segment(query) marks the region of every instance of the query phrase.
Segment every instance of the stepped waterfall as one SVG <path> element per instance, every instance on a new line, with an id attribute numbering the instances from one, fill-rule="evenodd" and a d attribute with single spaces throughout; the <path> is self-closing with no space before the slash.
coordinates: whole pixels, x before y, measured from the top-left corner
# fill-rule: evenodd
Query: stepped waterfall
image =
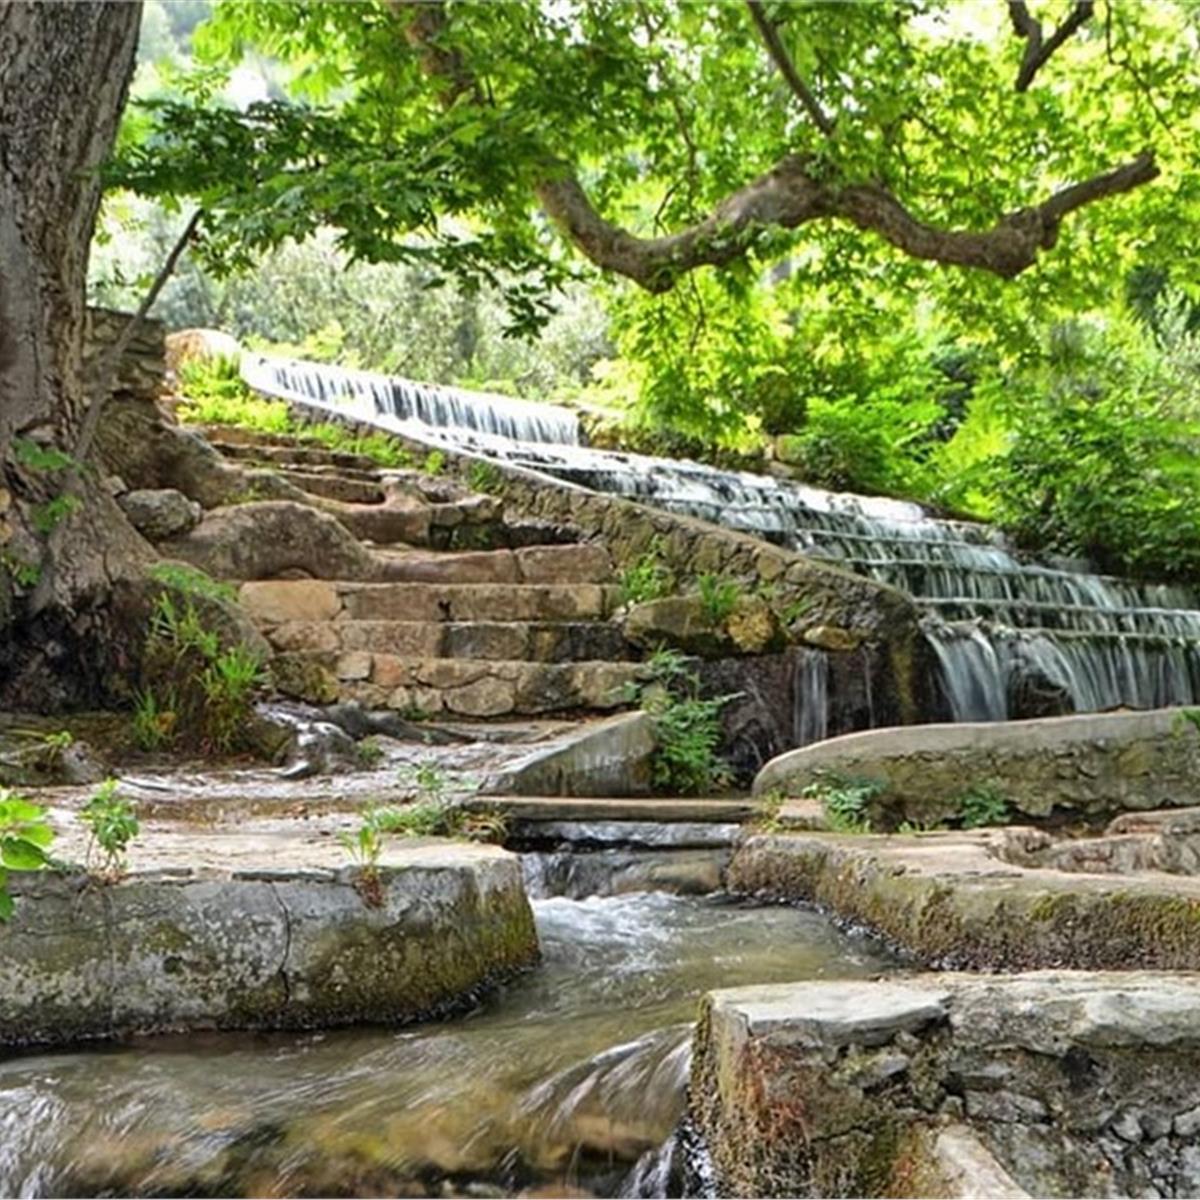
<path id="1" fill-rule="evenodd" d="M 719 470 L 698 463 L 591 449 L 581 445 L 577 420 L 567 409 L 323 365 L 247 356 L 242 372 L 249 385 L 269 395 L 323 406 L 426 441 L 472 452 L 676 513 L 696 516 L 836 564 L 907 592 L 924 611 L 923 629 L 938 658 L 947 710 L 957 721 L 988 721 L 1038 713 L 1039 704 L 1080 712 L 1190 704 L 1200 699 L 1200 597 L 1189 587 L 1143 583 L 1092 573 L 1085 564 L 1035 561 L 1018 554 L 998 531 L 983 524 L 936 518 L 916 503 L 825 491 L 773 477 Z M 815 692 L 825 688 L 823 655 L 814 655 L 800 666 Z M 824 737 L 823 706 L 816 706 L 802 741 Z"/>

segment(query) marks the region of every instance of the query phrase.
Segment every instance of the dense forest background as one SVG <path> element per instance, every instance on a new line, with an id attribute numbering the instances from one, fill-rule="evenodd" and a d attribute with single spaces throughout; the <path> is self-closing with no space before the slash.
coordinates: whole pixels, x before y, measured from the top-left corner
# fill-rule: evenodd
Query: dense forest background
<path id="1" fill-rule="evenodd" d="M 1200 577 L 1200 258 L 1194 250 L 1200 216 L 1197 113 L 1170 107 L 1183 84 L 1151 56 L 1131 69 L 1163 87 L 1157 118 L 1167 131 L 1169 171 L 1153 185 L 1096 206 L 1096 216 L 1026 273 L 1008 281 L 914 264 L 859 235 L 828 237 L 819 251 L 795 245 L 761 251 L 736 270 L 703 267 L 660 294 L 585 264 L 559 272 L 536 319 L 514 320 L 512 295 L 523 283 L 519 271 L 454 272 L 442 260 L 372 261 L 332 225 L 304 218 L 302 236 L 293 240 L 282 220 L 251 254 L 195 254 L 164 289 L 154 313 L 173 326 L 219 326 L 254 346 L 432 381 L 583 404 L 606 413 L 627 446 L 751 463 L 770 455 L 818 486 L 915 497 L 947 510 L 999 522 L 1030 548 L 1089 557 L 1103 569 L 1164 577 Z M 209 0 L 146 0 L 134 93 L 122 136 L 126 161 L 106 199 L 90 271 L 94 301 L 133 308 L 188 216 L 187 189 L 139 186 L 137 148 L 153 144 L 160 105 L 203 97 L 238 110 L 296 100 L 337 101 L 342 82 L 319 71 L 320 55 L 272 31 L 209 23 Z M 1196 13 L 1164 4 L 1161 20 L 1179 22 L 1180 53 L 1196 42 Z M 1043 100 L 1047 143 L 1082 117 Z M 1107 28 L 1059 52 L 1086 69 Z M 976 185 L 965 174 L 946 184 L 966 194 Z"/>

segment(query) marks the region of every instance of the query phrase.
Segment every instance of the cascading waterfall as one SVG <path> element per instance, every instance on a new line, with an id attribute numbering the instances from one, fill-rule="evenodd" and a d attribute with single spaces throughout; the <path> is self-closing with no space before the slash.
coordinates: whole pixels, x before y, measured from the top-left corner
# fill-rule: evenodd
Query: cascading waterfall
<path id="1" fill-rule="evenodd" d="M 575 414 L 559 406 L 527 402 L 501 395 L 419 383 L 396 376 L 355 370 L 324 364 L 247 354 L 242 357 L 241 372 L 244 381 L 254 389 L 279 398 L 331 407 L 342 413 L 369 420 L 383 414 L 402 422 L 415 422 L 432 427 L 467 430 L 507 439 L 575 445 L 579 443 L 579 422 Z"/>
<path id="2" fill-rule="evenodd" d="M 797 678 L 793 689 L 795 709 L 793 738 L 796 746 L 801 747 L 825 739 L 828 731 L 828 658 L 824 651 L 817 649 L 804 649 L 798 653 L 795 669 Z"/>
<path id="3" fill-rule="evenodd" d="M 1143 708 L 1194 703 L 1200 696 L 1200 600 L 1191 589 L 1176 585 L 1146 584 L 1020 558 L 997 530 L 978 523 L 934 518 L 914 502 L 830 492 L 769 477 L 710 468 L 700 464 L 589 450 L 527 445 L 502 448 L 479 441 L 469 448 L 597 490 L 619 494 L 668 511 L 700 517 L 850 569 L 909 593 L 925 612 L 923 628 L 937 655 L 948 708 L 955 720 L 996 720 L 1026 713 L 1029 687 L 1079 712 L 1121 707 Z M 823 686 L 811 664 L 801 663 L 810 688 Z M 796 731 L 807 740 L 817 731 Z"/>
<path id="4" fill-rule="evenodd" d="M 923 627 L 939 661 L 947 706 L 955 720 L 996 720 L 1028 713 L 1042 702 L 1052 710 L 1094 711 L 1117 707 L 1146 708 L 1200 701 L 1200 598 L 1187 586 L 1142 583 L 1094 574 L 1081 565 L 1032 562 L 1016 554 L 998 531 L 978 523 L 934 518 L 915 502 L 831 492 L 766 476 L 719 470 L 692 462 L 594 450 L 579 446 L 573 416 L 564 410 L 486 396 L 496 406 L 457 414 L 450 403 L 421 410 L 434 415 L 421 437 L 680 514 L 696 516 L 837 564 L 909 593 L 925 612 Z M 328 367 L 252 360 L 242 371 L 251 385 L 265 392 L 328 406 L 333 397 L 352 393 L 365 408 L 356 416 L 412 435 L 402 423 L 416 408 L 396 400 L 397 389 L 457 397 L 471 395 Z M 828 687 L 817 659 L 798 664 L 812 697 L 798 706 L 796 733 L 802 744 L 826 735 L 818 691 Z"/>

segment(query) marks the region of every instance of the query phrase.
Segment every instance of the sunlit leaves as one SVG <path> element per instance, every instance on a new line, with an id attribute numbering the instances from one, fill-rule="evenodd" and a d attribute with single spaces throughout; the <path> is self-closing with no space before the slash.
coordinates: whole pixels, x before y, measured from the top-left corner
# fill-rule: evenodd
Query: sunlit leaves
<path id="1" fill-rule="evenodd" d="M 8 921 L 14 910 L 14 901 L 8 889 L 10 872 L 41 870 L 49 861 L 47 852 L 55 837 L 44 809 L 18 794 L 7 789 L 0 788 L 0 921 Z"/>

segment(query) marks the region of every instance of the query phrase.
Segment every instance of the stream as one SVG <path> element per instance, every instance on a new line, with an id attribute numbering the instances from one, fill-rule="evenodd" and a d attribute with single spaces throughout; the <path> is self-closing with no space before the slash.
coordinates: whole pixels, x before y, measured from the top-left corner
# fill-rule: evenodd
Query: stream
<path id="1" fill-rule="evenodd" d="M 823 977 L 864 977 L 896 967 L 874 941 L 841 931 L 815 911 L 791 907 L 763 907 L 722 896 L 688 897 L 647 891 L 576 899 L 556 895 L 533 900 L 544 958 L 540 967 L 509 983 L 463 1018 L 396 1029 L 366 1028 L 298 1034 L 192 1034 L 61 1052 L 16 1055 L 0 1063 L 0 1196 L 176 1195 L 557 1196 L 669 1195 L 675 1185 L 664 1147 L 683 1113 L 691 1028 L 699 996 L 712 988 Z"/>

